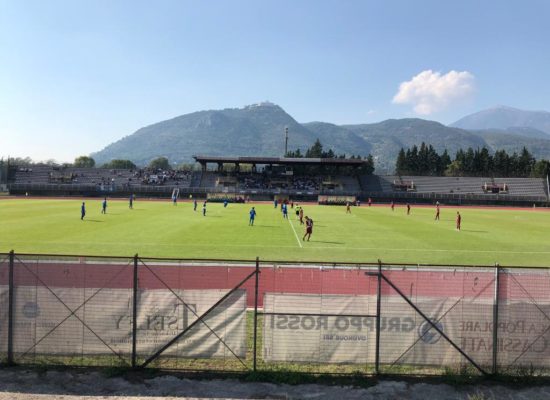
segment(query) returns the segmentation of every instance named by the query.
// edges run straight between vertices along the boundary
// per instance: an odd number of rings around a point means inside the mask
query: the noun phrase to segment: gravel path
[[[234,380],[191,380],[168,375],[149,379],[143,378],[137,379],[133,382],[123,378],[107,378],[101,372],[60,371],[39,372],[17,368],[15,369],[0,369],[0,400],[51,400],[55,399],[72,400],[153,400],[192,399],[343,399],[349,400],[360,399],[416,399],[420,400],[451,399],[483,399],[524,399],[535,400],[550,399],[550,386],[541,386],[517,389],[513,389],[497,385],[464,386],[457,388],[444,384],[433,384],[383,380],[371,387],[361,388],[311,384],[294,386],[265,383],[247,383]]]

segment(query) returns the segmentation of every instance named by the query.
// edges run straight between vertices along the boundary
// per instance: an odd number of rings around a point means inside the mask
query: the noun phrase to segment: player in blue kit
[[[256,217],[256,212],[254,207],[252,207],[249,213],[250,218],[249,219],[249,226],[253,226],[254,225],[255,215]]]
[[[81,220],[83,220],[85,216],[86,213],[85,202],[82,202],[81,209]]]

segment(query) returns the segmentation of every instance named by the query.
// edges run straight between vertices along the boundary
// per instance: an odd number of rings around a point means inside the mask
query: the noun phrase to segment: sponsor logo
[[[27,318],[37,318],[40,314],[40,309],[37,303],[35,302],[28,302],[23,305],[22,311],[23,315]]]
[[[441,338],[441,336],[435,328],[427,321],[426,321],[420,325],[418,331],[419,336],[422,341],[427,344],[434,344],[438,342]],[[443,331],[443,326],[441,322],[435,322],[434,320],[435,327],[436,325],[439,330]]]
[[[376,328],[376,322],[375,318],[369,317],[325,316],[321,315],[315,316],[310,316],[288,315],[281,314],[277,315],[271,315],[270,324],[271,329],[280,330],[288,330],[295,331],[300,330],[304,331],[317,330],[333,330],[342,332],[349,331],[364,331],[373,332]],[[393,317],[389,318],[383,317],[380,320],[380,330],[386,332],[411,332],[415,327],[414,319],[407,317]]]

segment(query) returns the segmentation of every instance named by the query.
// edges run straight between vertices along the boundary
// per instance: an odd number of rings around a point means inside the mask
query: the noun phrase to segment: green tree
[[[299,148],[298,148],[294,151],[288,151],[285,157],[292,158],[303,158],[303,156]]]
[[[323,153],[323,147],[319,139],[317,139],[310,149],[309,148],[306,152],[306,158],[321,158]]]
[[[451,163],[451,159],[447,151],[447,149],[445,149],[443,153],[440,157],[438,168],[438,173],[436,173],[440,176],[444,175],[444,174],[448,167]]]
[[[170,170],[171,168],[169,161],[166,157],[159,157],[154,159],[148,164],[149,168],[154,169]]]
[[[92,158],[88,156],[80,156],[75,159],[74,163],[74,167],[83,168],[93,168],[95,165],[95,160]]]
[[[403,175],[407,174],[408,170],[407,165],[407,160],[405,152],[403,148],[401,148],[398,154],[396,162],[395,170],[397,175]]]
[[[103,164],[102,168],[113,169],[135,169],[136,165],[131,161],[130,160],[114,159],[107,163]]]
[[[445,172],[446,177],[447,176],[456,177],[463,176],[463,169],[462,162],[459,160],[455,160],[450,163],[447,168]]]
[[[548,160],[540,160],[535,163],[533,167],[531,175],[534,177],[542,178],[546,178],[550,173],[550,161]]]
[[[518,158],[518,176],[523,177],[528,177],[531,173],[536,161],[529,151],[524,146]]]

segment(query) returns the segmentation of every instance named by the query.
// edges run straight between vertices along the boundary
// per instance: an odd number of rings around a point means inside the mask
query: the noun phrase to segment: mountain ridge
[[[193,112],[148,125],[108,145],[100,151],[91,154],[99,165],[114,159],[128,159],[139,165],[145,165],[154,157],[165,156],[173,163],[192,162],[192,156],[198,154],[237,156],[282,156],[284,151],[284,132],[287,127],[289,131],[288,150],[300,149],[303,153],[318,138],[326,149],[331,148],[338,154],[367,156],[373,154],[378,172],[392,172],[400,147],[408,148],[423,142],[433,145],[438,152],[447,149],[451,155],[459,149],[485,147],[492,151],[505,148],[509,151],[519,151],[523,145],[539,157],[550,158],[550,135],[536,128],[516,128],[480,130],[470,130],[444,125],[438,122],[416,118],[390,119],[374,123],[341,125],[318,121],[299,123],[280,106],[266,101],[241,108],[227,108],[220,110],[206,110]]]

